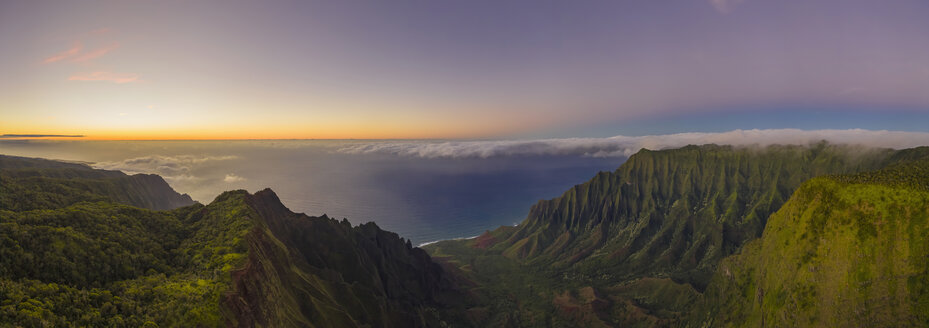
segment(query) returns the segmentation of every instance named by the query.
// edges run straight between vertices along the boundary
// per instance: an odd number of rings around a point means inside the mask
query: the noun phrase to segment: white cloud
[[[132,158],[119,161],[101,162],[93,164],[92,166],[99,169],[116,170],[122,171],[128,174],[144,173],[160,175],[170,182],[181,181],[194,181],[202,179],[191,173],[192,168],[196,165],[211,161],[220,161],[229,160],[237,158],[236,156],[206,156],[184,155],[171,156],[153,155],[148,156]]]
[[[804,145],[824,140],[837,144],[851,144],[873,147],[893,148],[898,149],[929,145],[929,133],[857,129],[841,130],[756,129],[752,130],[739,130],[717,133],[685,133],[631,137],[627,136],[617,136],[606,138],[581,138],[525,140],[475,141],[452,141],[444,142],[426,141],[376,142],[352,144],[339,148],[337,152],[349,154],[389,154],[427,158],[483,158],[505,156],[559,155],[568,155],[602,157],[614,157],[629,156],[643,148],[655,150],[681,147],[692,144],[722,144],[740,146],[783,144]]]
[[[167,176],[162,176],[164,179],[171,183],[186,182],[191,182],[189,183],[197,182],[202,180],[204,179],[190,174],[179,174],[181,175]]]
[[[243,181],[245,180],[245,178],[238,176],[234,174],[226,174],[223,180],[224,182],[231,183]]]

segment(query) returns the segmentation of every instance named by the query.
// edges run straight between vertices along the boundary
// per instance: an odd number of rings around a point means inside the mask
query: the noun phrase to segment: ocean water
[[[443,142],[411,142],[392,143],[387,141],[19,141],[0,141],[0,154],[57,159],[84,162],[99,168],[120,170],[130,173],[153,173],[161,175],[179,192],[188,194],[199,202],[208,203],[224,190],[243,189],[253,192],[266,188],[272,188],[290,210],[315,215],[326,214],[337,219],[346,218],[355,225],[373,220],[383,229],[395,232],[417,244],[444,239],[470,237],[502,225],[514,225],[524,219],[531,205],[539,200],[556,197],[572,186],[588,180],[599,171],[612,171],[626,159],[622,156],[599,157],[577,152],[542,152],[524,151],[485,153],[471,151],[467,153],[443,152]]]

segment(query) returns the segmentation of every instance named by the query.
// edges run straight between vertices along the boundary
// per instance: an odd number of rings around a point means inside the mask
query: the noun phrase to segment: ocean
[[[162,175],[177,192],[188,194],[200,203],[208,203],[225,190],[243,189],[253,192],[266,188],[273,189],[289,209],[315,216],[324,214],[337,219],[346,218],[354,224],[373,221],[383,229],[395,232],[417,245],[438,240],[471,237],[503,225],[515,225],[525,218],[531,206],[539,200],[556,197],[572,186],[588,180],[598,172],[615,170],[627,157],[623,156],[593,156],[585,152],[533,151],[534,144],[520,145],[520,151],[489,151],[471,148],[483,145],[440,141],[314,141],[310,140],[260,141],[88,141],[0,140],[0,154],[56,159],[86,163],[98,168],[121,170],[127,173],[153,173]]]

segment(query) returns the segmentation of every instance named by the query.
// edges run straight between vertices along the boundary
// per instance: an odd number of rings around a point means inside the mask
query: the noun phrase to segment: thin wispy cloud
[[[76,74],[69,77],[68,80],[73,81],[97,81],[110,82],[120,84],[136,82],[142,81],[137,74],[125,73],[119,73],[100,71],[95,72]]]
[[[725,14],[732,12],[735,7],[743,2],[745,0],[709,0],[710,4],[720,13]]]
[[[569,156],[620,157],[629,156],[644,148],[654,150],[682,147],[688,145],[715,144],[741,146],[765,146],[775,144],[798,145],[806,145],[824,140],[836,144],[845,144],[898,149],[929,145],[929,133],[923,132],[881,131],[856,129],[842,130],[754,129],[756,130],[739,130],[717,133],[683,133],[663,135],[635,136],[617,136],[605,138],[577,138],[559,139],[437,142],[423,141],[358,143],[338,148],[338,152],[350,154],[387,154],[428,158],[484,158],[508,156]]]
[[[79,42],[75,42],[72,47],[64,51],[54,55],[48,57],[43,60],[44,63],[52,63],[61,61],[66,59],[71,58],[80,54],[84,46]]]
[[[119,43],[112,43],[112,44],[88,52],[80,53],[69,59],[70,62],[83,62],[98,58],[103,56],[110,52],[119,48]]]
[[[85,62],[102,57],[107,54],[119,48],[120,44],[116,41],[105,46],[86,51],[81,41],[75,41],[71,48],[54,55],[47,57],[43,60],[44,63],[69,62],[77,63],[80,62]]]
[[[71,48],[45,58],[42,62],[48,64],[63,62],[68,63],[86,63],[101,58],[119,48],[120,42],[112,42],[103,46],[89,49],[84,46],[83,40],[75,40]],[[76,73],[71,75],[67,80],[74,81],[102,81],[120,84],[136,82],[140,81],[139,75],[130,73],[118,73],[106,71],[95,71],[87,73]],[[93,30],[83,38],[93,37],[110,33],[108,28]]]

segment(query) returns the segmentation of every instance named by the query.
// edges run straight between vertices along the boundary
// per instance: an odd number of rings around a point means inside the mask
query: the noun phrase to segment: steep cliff
[[[435,257],[459,266],[468,278],[478,282],[482,292],[499,297],[515,295],[515,300],[493,307],[488,322],[498,321],[517,326],[534,326],[530,322],[559,326],[634,325],[664,325],[678,322],[706,287],[721,260],[739,250],[746,242],[760,237],[770,215],[779,209],[795,190],[809,178],[824,175],[865,171],[884,166],[895,153],[891,151],[820,143],[808,146],[772,146],[761,148],[706,145],[659,151],[642,150],[613,172],[602,172],[586,183],[575,186],[558,198],[542,201],[531,208],[526,219],[515,227],[503,227],[472,240],[440,242],[426,247]],[[588,287],[608,301],[598,308],[573,307],[564,295],[581,295]],[[523,274],[520,280],[504,278]]]
[[[531,208],[528,216],[511,235],[493,247],[508,256],[526,261],[583,268],[586,273],[598,276],[605,272],[620,278],[654,275],[664,275],[702,287],[720,259],[731,254],[747,241],[759,237],[769,215],[778,209],[800,184],[811,177],[836,173],[855,172],[876,168],[890,153],[882,150],[867,150],[818,143],[812,147],[774,146],[761,149],[706,145],[662,151],[642,151],[634,155],[615,172],[602,172],[588,182],[574,187],[558,198],[540,202]]]
[[[929,319],[929,194],[929,162],[914,161],[914,154],[928,149],[915,149],[895,158],[896,163],[885,169],[860,174],[817,178],[804,183],[781,209],[771,217],[762,237],[746,245],[740,253],[722,261],[690,326],[783,326],[884,327],[923,326]]]
[[[441,324],[439,308],[445,308],[442,302],[461,303],[454,297],[459,296],[439,265],[433,263],[428,255],[393,233],[381,230],[373,222],[353,227],[346,221],[338,221],[325,217],[311,217],[289,211],[271,190],[267,189],[252,195],[242,195],[245,202],[254,213],[253,221],[255,225],[246,238],[249,245],[248,258],[243,268],[233,272],[233,292],[226,295],[223,303],[234,315],[233,325],[245,327],[257,326],[356,327],[366,326],[389,327],[435,327]]]

